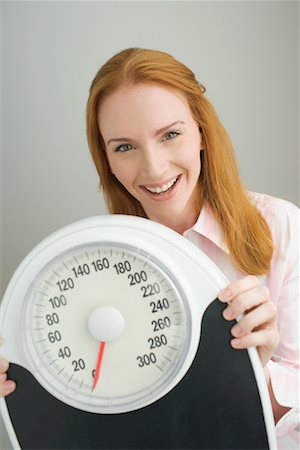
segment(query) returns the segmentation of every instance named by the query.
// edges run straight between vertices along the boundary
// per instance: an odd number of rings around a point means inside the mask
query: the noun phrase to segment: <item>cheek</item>
[[[115,171],[114,167],[113,162],[109,156],[107,151],[105,151],[105,158],[109,167],[110,172],[114,175],[115,175]]]
[[[199,152],[195,152],[191,154],[189,154],[187,161],[186,166],[188,173],[188,177],[190,181],[193,185],[198,182],[200,176],[201,170],[201,165],[200,150],[197,151]]]
[[[133,177],[132,171],[130,169],[130,165],[120,161],[116,162],[108,158],[110,167],[112,173],[124,187],[129,191],[132,185]]]
[[[122,176],[122,163],[121,165],[117,158],[114,158],[114,155],[111,154],[107,152],[106,155],[107,160],[110,168],[111,173],[116,176],[116,177],[120,182],[119,178],[123,177]]]
[[[194,172],[192,173],[200,172],[201,166],[201,158],[200,154],[201,152],[200,148],[195,146],[195,143],[193,143],[184,154],[184,158],[182,162],[186,167],[189,171]]]
[[[195,129],[194,132],[189,138],[185,146],[186,150],[184,153],[186,163],[189,167],[190,169],[194,169],[194,171],[199,170],[201,166],[201,157],[200,157],[202,141],[201,136],[198,129]]]

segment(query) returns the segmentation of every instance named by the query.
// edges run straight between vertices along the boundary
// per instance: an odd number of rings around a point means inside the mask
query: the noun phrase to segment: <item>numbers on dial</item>
[[[137,357],[138,365],[138,367],[143,367],[148,366],[151,364],[155,364],[157,361],[156,355],[152,352],[151,353],[142,355]]]
[[[139,252],[133,250],[114,247],[87,247],[57,260],[41,277],[32,295],[31,319],[32,337],[37,354],[54,378],[69,389],[97,397],[98,390],[112,396],[116,393],[125,399],[133,391],[146,389],[149,382],[153,383],[174,367],[186,336],[184,307],[180,296],[174,284],[160,267]],[[110,351],[110,342],[107,343],[101,367],[101,374],[95,390],[92,389],[96,366],[96,358],[99,342],[89,333],[87,322],[89,315],[100,306],[112,306],[123,314],[125,322],[125,330],[139,330],[120,337],[114,344],[114,351]],[[140,376],[141,371],[146,375]]]

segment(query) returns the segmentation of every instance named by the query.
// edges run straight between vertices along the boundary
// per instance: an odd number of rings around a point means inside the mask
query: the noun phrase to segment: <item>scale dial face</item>
[[[125,244],[107,243],[90,243],[69,250],[52,259],[35,277],[24,301],[23,328],[25,336],[25,350],[39,382],[54,395],[67,403],[87,411],[102,413],[119,413],[131,411],[146,406],[162,397],[173,387],[171,382],[181,370],[191,340],[191,316],[185,296],[167,268],[160,262],[142,250]]]

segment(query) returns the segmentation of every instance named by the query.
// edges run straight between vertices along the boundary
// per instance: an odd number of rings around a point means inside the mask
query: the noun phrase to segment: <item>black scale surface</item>
[[[230,330],[234,322],[227,322],[222,316],[224,305],[216,299],[209,306],[203,315],[200,342],[194,362],[182,381],[167,395],[152,405],[133,412],[111,415],[87,413],[68,406],[56,399],[40,386],[28,371],[18,365],[10,364],[9,378],[17,380],[17,391],[6,398],[7,407],[21,448],[30,450],[63,449],[140,449],[170,449],[221,449],[258,450],[269,449],[268,442],[259,393],[247,350],[233,350],[229,344],[231,337]]]

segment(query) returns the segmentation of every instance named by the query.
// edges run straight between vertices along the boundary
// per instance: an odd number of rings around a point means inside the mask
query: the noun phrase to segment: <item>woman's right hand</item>
[[[2,397],[7,395],[11,393],[15,390],[16,386],[15,382],[11,380],[7,380],[7,373],[6,373],[9,367],[9,364],[7,360],[3,358],[0,358],[0,397]],[[1,342],[1,337],[0,339],[0,344]]]

